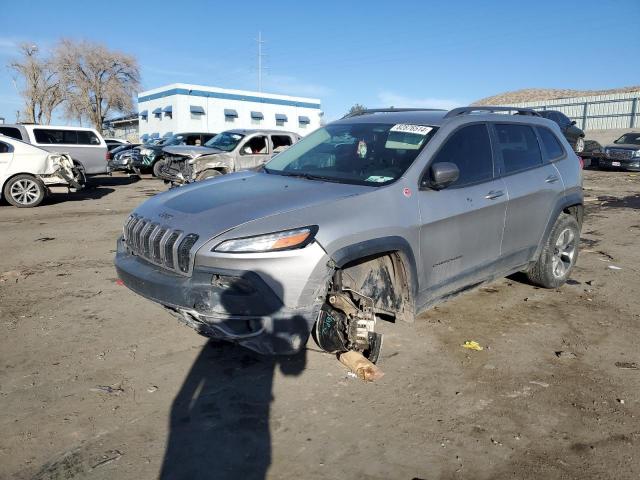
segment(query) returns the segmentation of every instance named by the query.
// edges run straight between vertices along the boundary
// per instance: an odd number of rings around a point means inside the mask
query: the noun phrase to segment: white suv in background
[[[108,172],[108,151],[106,143],[100,134],[92,128],[25,124],[2,124],[0,128],[0,134],[14,138],[37,146],[50,152],[67,153],[85,175],[102,174]]]

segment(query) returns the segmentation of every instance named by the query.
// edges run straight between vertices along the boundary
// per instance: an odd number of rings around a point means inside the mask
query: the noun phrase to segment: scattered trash
[[[356,374],[350,371],[349,370],[346,374],[347,377],[350,378],[358,378]]]
[[[588,280],[590,281],[586,281],[585,283],[590,286],[592,286],[594,281],[592,280]]]
[[[90,389],[90,391],[111,394],[119,395],[124,392],[124,388],[123,390],[120,386],[102,386],[98,386]]]
[[[622,268],[614,265],[609,265],[608,268],[612,270],[622,270]]]
[[[151,385],[147,388],[147,392],[152,393],[153,393],[158,390],[158,387],[154,385]]]
[[[472,350],[478,351],[482,351],[484,349],[483,348],[478,342],[474,341],[465,341],[462,347],[465,348]]]
[[[108,455],[103,455],[103,460],[102,460],[95,464],[91,466],[91,469],[94,469],[112,462],[120,458],[123,454],[123,453],[118,450],[113,450],[108,452],[110,454]]]
[[[362,380],[372,382],[383,377],[384,374],[380,368],[375,365],[361,354],[360,352],[354,351],[348,351],[339,355],[339,360]]]
[[[115,282],[117,285],[122,286],[124,285],[124,282],[120,279],[116,279]]]
[[[640,368],[636,362],[615,362],[615,366],[619,368],[626,369],[631,369],[636,370],[640,369]]]
[[[575,353],[567,351],[557,351],[553,353],[555,353],[556,357],[563,359],[574,359],[578,357]]]
[[[497,445],[501,446],[502,444],[502,443],[492,438],[490,439],[492,444]]]
[[[42,238],[37,238],[35,241],[43,242],[47,242],[56,239],[53,237],[40,237]]]
[[[544,382],[538,381],[531,381],[528,383],[540,386],[544,388],[548,388],[549,386],[549,384]]]
[[[625,404],[625,403],[624,399],[616,399],[617,402],[621,404]]]
[[[498,293],[499,291],[500,290],[494,287],[484,287],[480,289],[482,290],[481,291],[488,293]]]

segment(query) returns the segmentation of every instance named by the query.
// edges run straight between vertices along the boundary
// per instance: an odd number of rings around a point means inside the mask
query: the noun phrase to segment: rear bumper
[[[270,355],[295,353],[305,345],[322,303],[312,298],[307,307],[286,307],[280,297],[257,272],[213,267],[195,267],[192,276],[188,277],[176,274],[156,266],[128,252],[121,238],[117,246],[115,265],[119,277],[128,288],[140,295],[163,306],[173,315],[203,335],[234,342],[259,353]]]

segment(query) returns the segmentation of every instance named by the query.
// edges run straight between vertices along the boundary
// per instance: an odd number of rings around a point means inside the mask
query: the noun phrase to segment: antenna
[[[265,42],[262,40],[261,31],[259,31],[259,35],[257,40],[258,48],[258,91],[262,93],[262,60],[265,55],[262,52],[262,46]]]

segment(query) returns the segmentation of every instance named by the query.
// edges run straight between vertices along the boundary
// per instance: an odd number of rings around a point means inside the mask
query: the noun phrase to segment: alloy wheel
[[[10,189],[10,193],[13,199],[19,204],[27,206],[36,203],[41,194],[39,185],[33,180],[25,179],[24,178],[15,182]]]
[[[555,245],[552,263],[552,272],[555,278],[561,279],[565,277],[575,261],[577,244],[575,232],[570,228],[566,228],[559,235]]]

